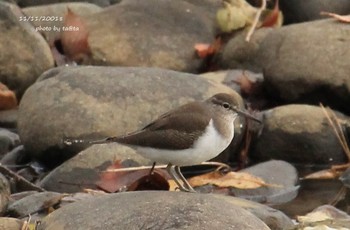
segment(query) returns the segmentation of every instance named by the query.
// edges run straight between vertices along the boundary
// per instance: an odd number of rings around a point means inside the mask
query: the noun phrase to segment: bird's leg
[[[156,162],[153,162],[152,167],[150,170],[148,177],[149,176],[150,178],[151,174],[152,176],[155,168]]]
[[[166,168],[167,171],[171,177],[175,182],[178,186],[181,191],[190,192],[189,190],[182,185],[174,169],[172,164],[169,163]]]
[[[182,181],[183,181],[184,185],[189,192],[196,192],[186,179],[181,172],[180,167],[178,166],[174,166],[175,171]]]

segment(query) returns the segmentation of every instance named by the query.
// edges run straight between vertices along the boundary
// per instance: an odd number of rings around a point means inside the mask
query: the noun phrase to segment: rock
[[[338,23],[331,19],[288,26],[273,31],[267,35],[261,44],[257,57],[258,62],[263,66],[266,88],[271,95],[288,102],[297,102],[310,103],[318,105],[320,102],[333,108],[346,113],[350,113],[349,102],[350,104],[350,79],[347,77],[350,70],[348,63],[350,57],[349,42],[348,38],[350,34],[346,24]]]
[[[0,215],[4,214],[5,211],[7,207],[9,201],[9,197],[11,192],[10,191],[10,185],[8,181],[4,175],[2,174],[0,174]]]
[[[49,46],[43,38],[32,26],[28,21],[23,21],[24,15],[20,13],[20,9],[14,5],[2,2],[0,2],[0,54],[1,52],[0,61],[0,81],[5,83],[10,89],[15,91],[17,98],[20,98],[26,89],[30,85],[35,81],[38,76],[46,70],[54,66],[53,58]]]
[[[39,81],[27,90],[19,106],[18,130],[25,149],[35,157],[51,161],[60,157],[65,159],[84,149],[76,145],[67,146],[62,142],[66,137],[82,139],[91,139],[124,134],[139,129],[170,109],[177,107],[190,101],[206,99],[219,92],[226,92],[236,95],[238,101],[242,101],[239,95],[224,85],[214,83],[195,75],[167,70],[151,68],[82,67],[64,67],[50,70],[41,76]],[[235,130],[238,140],[244,127],[239,125],[239,120],[237,119],[237,130]]]
[[[19,145],[20,141],[18,134],[12,132],[6,129],[4,129],[0,128],[0,158],[16,146]]]
[[[41,5],[46,5],[58,3],[71,2],[82,2],[79,0],[16,0],[18,5],[22,7],[36,6]],[[106,7],[112,4],[119,2],[121,0],[86,0],[88,1],[83,1],[85,2],[97,5],[97,6]]]
[[[14,218],[4,217],[0,217],[0,229],[7,230],[21,230],[24,223],[24,221]]]
[[[346,0],[310,0],[306,1],[300,0],[280,0],[280,9],[282,10],[284,17],[284,22],[288,24],[291,23],[295,23],[309,21],[324,18],[324,16],[320,15],[320,12],[325,11],[339,14],[346,15],[350,13],[350,2]]]
[[[319,107],[307,105],[291,105],[281,106],[264,112],[263,128],[260,135],[253,145],[250,157],[259,160],[278,159],[293,163],[319,165],[343,163],[348,161],[339,142],[322,109]]]
[[[97,65],[128,66],[138,66],[157,67],[192,73],[198,72],[201,66],[202,61],[196,57],[194,47],[195,43],[210,43],[214,36],[215,22],[205,6],[194,5],[184,0],[176,1],[166,0],[162,1],[154,0],[145,1],[133,0],[128,0],[104,9],[99,13],[95,14],[88,18],[87,22],[89,33],[88,41],[92,56],[82,63]],[[108,36],[100,36],[104,34],[108,34]]]
[[[39,193],[38,191],[30,190],[27,191],[15,193],[12,193],[10,197],[10,201],[9,204],[12,204],[14,202],[24,198],[24,197],[28,197],[27,196]]]
[[[11,150],[11,151],[7,153],[1,158],[0,163],[3,165],[12,165],[28,163],[29,160],[23,145],[19,145]]]
[[[40,193],[36,193],[32,195],[27,196],[19,200],[14,202],[10,205],[9,206],[7,210],[7,213],[13,217],[23,217],[30,214],[31,215],[34,213],[41,211],[43,211],[47,208],[42,208],[52,200],[59,196],[63,196],[59,193],[51,192],[42,192]]]
[[[217,57],[217,65],[222,69],[245,69],[253,71],[258,73],[262,72],[263,68],[256,58],[257,55],[260,51],[261,44],[267,36],[273,29],[267,29],[263,28],[258,30],[254,32],[254,34],[251,38],[250,42],[245,42],[246,32],[239,32],[231,39],[227,43],[222,49],[222,53],[219,53]]]
[[[16,109],[1,111],[0,112],[0,127],[7,128],[12,128],[12,129],[17,127],[17,115],[18,110],[16,107]]]
[[[266,225],[273,230],[282,229],[290,229],[294,226],[293,221],[282,212],[265,205],[244,199],[229,196],[215,195],[216,197],[225,201],[226,202],[239,207],[243,208],[256,216],[263,221]]]
[[[75,203],[61,208],[52,213],[43,219],[42,223],[38,229],[49,229],[53,230],[58,229],[112,229],[116,226],[121,229],[139,229],[143,228],[162,229],[255,229],[269,229],[262,221],[250,213],[241,208],[210,195],[178,192],[132,192],[113,194]]]
[[[257,202],[273,204],[277,204],[284,203],[288,202],[292,200],[297,196],[298,190],[298,186],[296,186],[298,181],[298,175],[297,171],[294,166],[286,162],[282,161],[274,160],[262,163],[252,166],[240,171],[241,172],[245,172],[263,179],[266,183],[271,185],[269,186],[263,186],[259,188],[255,189],[240,189],[232,188],[231,191],[234,195],[234,196],[256,201]]]
[[[102,10],[102,8],[94,4],[83,2],[69,2],[65,3],[59,3],[47,5],[43,5],[23,8],[23,12],[30,17],[48,17],[49,20],[39,20],[33,22],[33,24],[38,31],[44,34],[46,39],[47,39],[49,44],[53,44],[54,41],[60,38],[62,30],[62,26],[64,25],[64,19],[66,15],[68,8],[74,12],[74,14],[78,15],[83,18],[86,17],[90,17],[91,14],[98,12]],[[50,19],[55,19],[51,21]],[[46,28],[49,30],[47,32]],[[53,28],[56,27],[56,30]],[[43,28],[42,30],[39,28]]]
[[[299,225],[303,227],[303,228],[324,229],[349,229],[350,227],[350,216],[346,213],[330,205],[324,205],[317,208],[310,213],[304,216],[298,216],[297,218],[299,222]]]
[[[143,165],[150,165],[153,163],[138,154],[132,149],[115,143],[95,145],[81,152],[74,157],[65,162],[52,171],[46,176],[42,180],[39,185],[43,188],[51,191],[71,193],[83,191],[83,189],[98,189],[96,183],[100,178],[101,171],[106,170],[108,166],[112,165],[115,161],[120,160],[122,165],[126,167],[131,167]]]
[[[317,104],[322,103],[345,113],[350,114],[350,80],[348,76],[350,69],[348,62],[350,56],[349,43],[348,37],[350,33],[346,24],[337,22],[332,19],[327,19],[304,23],[291,25],[276,29],[260,29],[256,31],[250,44],[244,41],[245,32],[232,38],[223,49],[220,65],[227,68],[242,68],[264,73],[264,86],[272,99],[290,103],[296,103]]]

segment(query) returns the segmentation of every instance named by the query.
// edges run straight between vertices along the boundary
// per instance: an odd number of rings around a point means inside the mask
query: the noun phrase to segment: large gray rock
[[[143,1],[135,0],[127,0],[107,8],[100,12],[89,17],[87,21],[89,32],[88,42],[92,53],[91,58],[86,60],[84,63],[99,65],[138,66],[157,67],[187,72],[197,72],[201,64],[201,60],[195,56],[194,45],[197,43],[209,43],[213,40],[215,26],[213,18],[214,13],[207,10],[207,7],[192,4],[190,1],[154,0]],[[101,36],[107,34],[109,36]]]
[[[143,165],[149,165],[153,163],[138,154],[133,149],[114,143],[109,144],[95,145],[81,152],[72,158],[68,160],[49,173],[48,175],[43,178],[39,185],[43,188],[51,191],[72,193],[81,191],[84,189],[98,189],[96,182],[100,179],[101,171],[105,170],[116,161],[119,161],[125,167],[131,167]]]
[[[141,128],[160,115],[173,108],[194,100],[203,100],[219,92],[225,92],[235,94],[243,107],[243,102],[239,95],[227,87],[199,77],[195,75],[161,69],[145,68],[89,67],[63,67],[50,70],[42,75],[41,79],[26,91],[19,108],[18,129],[21,139],[27,151],[36,157],[49,159],[60,156],[65,158],[81,150],[79,146],[75,145],[67,146],[62,143],[66,137],[91,139],[124,134]],[[236,130],[237,140],[244,127],[238,125]],[[235,124],[239,124],[238,118]]]
[[[0,54],[0,81],[7,85],[12,90],[16,92],[17,97],[21,97],[24,92],[37,78],[42,73],[46,70],[54,66],[53,58],[49,47],[44,39],[33,27],[28,21],[24,21],[23,15],[18,7],[14,5],[2,2],[0,2]]]
[[[350,113],[350,78],[347,76],[350,71],[350,65],[348,65],[350,59],[349,38],[350,32],[346,23],[339,23],[333,19],[327,19],[286,26],[278,29],[260,29],[255,32],[250,43],[244,42],[245,32],[238,35],[231,39],[223,49],[220,61],[220,66],[228,68],[242,68],[264,73],[265,85],[266,91],[274,98],[293,103],[299,102],[317,104],[321,102],[346,113]]]
[[[344,163],[348,160],[339,142],[322,109],[319,107],[307,105],[293,105],[280,106],[264,112],[263,128],[260,135],[253,146],[251,153],[252,158],[261,160],[274,159],[278,159],[293,163],[308,164],[319,164],[323,165],[328,164]]]
[[[346,24],[339,23],[332,19],[327,20],[322,20],[288,26],[273,31],[267,35],[261,44],[257,57],[258,62],[263,67],[266,86],[270,94],[290,102],[296,101],[311,102],[318,105],[321,102],[346,113],[350,113],[350,80],[349,76],[350,68],[349,62],[350,58],[349,40],[350,32]]]
[[[61,208],[44,218],[38,229],[49,229],[53,230],[60,229],[73,230],[86,229],[140,229],[241,229],[261,229],[259,230],[269,229],[262,221],[247,211],[214,196],[201,194],[177,192],[150,192],[131,192],[115,194],[99,197],[95,199],[78,202]]]
[[[255,58],[260,51],[261,44],[265,38],[273,29],[270,28],[266,29],[265,28],[256,30],[251,38],[250,42],[246,42],[245,39],[247,31],[239,32],[225,44],[218,56],[218,64],[220,68],[225,69],[246,69],[257,72],[262,72],[263,68],[259,62],[260,61]]]

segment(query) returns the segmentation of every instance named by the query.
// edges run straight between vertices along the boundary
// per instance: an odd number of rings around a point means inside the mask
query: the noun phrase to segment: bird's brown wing
[[[203,132],[209,123],[210,117],[207,110],[202,107],[205,106],[196,104],[194,105],[188,104],[175,110],[173,110],[159,117],[158,119],[146,126],[142,130],[123,136],[114,138],[114,141],[128,145],[136,145],[146,147],[152,147],[162,149],[166,149],[179,150],[191,147],[193,143]]]

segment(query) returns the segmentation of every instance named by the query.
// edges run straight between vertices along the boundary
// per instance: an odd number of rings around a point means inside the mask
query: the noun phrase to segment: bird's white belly
[[[215,128],[212,120],[210,120],[209,124],[202,136],[198,139],[197,139],[192,148],[187,149],[183,150],[174,150],[154,149],[147,147],[137,147],[135,148],[142,156],[158,163],[166,164],[170,163],[174,165],[181,166],[199,164],[203,162],[211,159],[215,157],[228,147],[234,135],[233,121],[232,124],[230,135],[228,138],[224,138],[221,134],[219,134]]]

